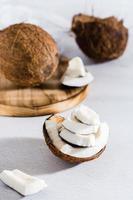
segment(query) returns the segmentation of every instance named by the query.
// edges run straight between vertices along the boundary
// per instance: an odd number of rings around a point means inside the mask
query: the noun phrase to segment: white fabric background
[[[23,198],[23,197],[0,182],[0,200],[16,200],[20,199],[29,200],[68,200],[72,199],[75,200],[88,199],[95,200],[99,199],[118,200],[133,200],[133,160],[132,156],[133,150],[133,66],[133,16],[133,1],[129,0],[113,0],[109,1],[105,0],[35,0],[0,0],[0,28],[3,28],[10,24],[17,22],[32,22],[40,25],[51,33],[55,38],[58,43],[61,52],[70,57],[79,55],[88,66],[88,70],[91,71],[95,78],[91,88],[91,91],[84,103],[90,106],[100,113],[101,119],[107,121],[110,126],[110,137],[108,147],[103,155],[98,159],[94,161],[85,163],[78,165],[71,165],[62,161],[51,154],[47,147],[44,143],[42,131],[42,127],[45,117],[29,118],[16,118],[0,117],[0,172],[5,169],[12,169],[17,168],[32,175],[38,176],[46,180],[49,188],[33,196]],[[78,48],[72,36],[68,33],[70,28],[72,15],[81,12],[91,14],[94,9],[95,15],[103,17],[113,15],[124,19],[125,23],[129,28],[129,42],[125,54],[119,59],[101,64],[96,65],[86,58]]]

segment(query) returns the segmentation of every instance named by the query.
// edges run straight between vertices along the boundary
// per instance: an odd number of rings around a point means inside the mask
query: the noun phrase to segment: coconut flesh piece
[[[84,65],[82,59],[80,57],[76,57],[72,59],[69,61],[68,67],[65,73],[66,76],[73,77],[84,77],[86,72],[85,71]]]
[[[62,124],[64,128],[72,132],[73,133],[83,135],[87,135],[95,133],[98,131],[99,125],[95,124],[97,125],[90,125],[84,124],[80,122],[69,119],[65,119],[67,120],[64,120]]]
[[[61,138],[70,143],[71,144],[83,147],[90,147],[95,146],[95,138],[94,134],[85,135],[77,134],[77,133],[75,134],[64,128],[63,128],[59,134]]]
[[[0,172],[0,177],[1,181],[7,185],[11,188],[15,190],[21,194],[25,196],[29,195],[34,194],[40,191],[46,187],[47,187],[46,183],[42,180],[36,177],[34,177],[24,173],[21,171],[17,169],[13,170],[4,170],[1,174]]]
[[[46,120],[45,124],[46,126],[47,131],[49,136],[52,141],[53,144],[58,150],[67,155],[79,158],[83,158],[90,157],[96,154],[102,149],[106,146],[108,139],[109,133],[109,129],[107,124],[106,123],[102,123],[100,124],[98,132],[95,135],[95,146],[93,147],[85,147],[87,148],[79,147],[77,148],[72,146],[64,141],[63,141],[59,135],[58,127],[59,128],[61,127],[57,125],[59,124],[58,123],[51,120]]]
[[[74,58],[73,59],[69,61],[68,67],[66,71],[62,80],[62,84],[67,86],[76,87],[80,87],[90,84],[93,80],[94,78],[90,72],[86,72],[85,69],[84,65],[81,59],[82,58],[76,57]]]
[[[97,115],[92,109],[91,112],[89,114],[89,124],[85,124],[80,121],[76,120],[72,120],[75,119],[74,111],[73,113],[73,117],[71,114],[71,118],[73,119],[67,119],[62,122],[62,126],[64,127],[61,131],[59,135],[61,136],[61,138],[70,143],[75,145],[84,147],[89,146],[87,147],[94,146],[95,146],[95,137],[94,135],[98,130],[100,122],[99,117],[98,118],[99,121],[95,120],[94,119],[95,117],[97,120]],[[84,112],[85,108],[88,109],[88,107],[84,106],[78,108],[76,109],[79,110],[79,108],[82,110],[82,107],[84,108]],[[84,117],[84,114],[87,114],[83,112],[82,115],[80,116],[83,117]],[[93,120],[93,124],[91,126],[92,121]]]
[[[75,77],[75,78],[68,76],[64,76],[63,81],[62,79],[62,84],[67,86],[76,87],[80,87],[90,84],[94,79],[94,78],[90,72],[86,72],[84,77]]]
[[[100,123],[99,115],[94,111],[86,106],[84,105],[82,105],[80,106],[72,112],[72,117],[74,117],[81,122],[85,124],[92,125],[99,125]]]

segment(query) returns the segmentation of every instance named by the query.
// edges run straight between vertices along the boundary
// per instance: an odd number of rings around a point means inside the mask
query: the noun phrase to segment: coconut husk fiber
[[[78,14],[73,17],[72,22],[72,26],[71,30],[75,33],[76,39],[76,41],[81,50],[89,57],[93,59],[98,62],[101,62],[114,59],[117,58],[122,55],[126,47],[128,39],[128,29],[123,25],[123,21],[121,20],[119,21],[116,17],[112,16],[104,19],[92,16],[82,14]]]
[[[14,83],[19,86],[24,86],[26,87],[38,85],[43,83],[51,77],[55,71],[58,65],[59,60],[59,56],[58,49],[56,43],[50,34],[38,26],[32,24],[24,23],[15,24],[8,27],[0,32],[0,72],[3,73],[6,78]]]

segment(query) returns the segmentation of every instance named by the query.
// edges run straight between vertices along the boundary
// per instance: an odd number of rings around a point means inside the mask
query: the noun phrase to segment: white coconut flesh
[[[69,144],[60,138],[58,129],[60,128],[59,124],[51,120],[46,120],[45,125],[46,125],[46,129],[49,136],[52,141],[53,144],[58,150],[67,155],[79,158],[85,158],[90,157],[96,154],[102,149],[106,146],[108,139],[109,133],[109,129],[107,124],[105,123],[101,123],[99,127],[99,129],[95,135],[95,146],[91,147],[84,147],[86,148],[80,147],[74,147]]]
[[[65,73],[66,76],[75,77],[84,77],[85,75],[85,69],[82,59],[80,57],[76,57],[72,59],[69,61],[68,67]]]
[[[99,125],[95,124],[97,125],[89,125],[81,123],[80,122],[69,119],[65,119],[67,120],[64,120],[62,124],[64,128],[72,132],[73,133],[82,135],[86,135],[90,134],[95,133],[98,131]]]
[[[74,87],[80,87],[90,84],[94,79],[94,78],[90,72],[85,72],[85,76],[83,77],[72,77],[64,75],[62,82],[63,85]]]
[[[82,105],[80,106],[72,112],[72,118],[74,118],[85,124],[92,125],[99,125],[100,123],[100,119],[98,114],[94,111],[88,107],[84,105]]]
[[[68,67],[63,77],[61,83],[62,81],[62,84],[67,86],[74,87],[80,87],[90,84],[93,80],[94,78],[90,72],[86,72],[85,67],[81,58],[80,57],[76,57],[72,59],[71,59],[68,64]]]
[[[63,128],[59,134],[61,138],[68,142],[68,143],[79,146],[84,147],[90,147],[95,146],[95,135],[93,134],[85,135],[75,134],[71,132],[64,128]]]

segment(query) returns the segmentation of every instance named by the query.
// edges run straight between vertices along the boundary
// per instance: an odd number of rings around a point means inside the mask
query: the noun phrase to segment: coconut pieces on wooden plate
[[[80,87],[90,84],[93,80],[94,78],[91,73],[86,71],[85,67],[81,58],[79,57],[75,57],[69,61],[67,70],[66,71],[64,74],[64,75],[61,81],[62,84],[70,87]]]
[[[43,127],[43,131],[46,143],[54,155],[62,159],[71,163],[79,163],[92,160],[95,159],[100,156],[105,149],[108,141],[109,133],[109,128],[107,124],[100,121],[99,115],[94,111],[86,106],[82,105],[72,111],[71,115],[69,117],[65,118],[63,116],[57,115],[53,115],[48,118],[44,123]],[[81,113],[81,115],[78,114]]]

